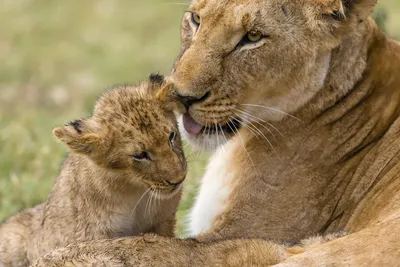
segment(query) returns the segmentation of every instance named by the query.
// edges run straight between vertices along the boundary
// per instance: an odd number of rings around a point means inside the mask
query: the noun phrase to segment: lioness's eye
[[[192,22],[198,27],[199,26],[201,21],[200,16],[196,13],[193,12],[192,15],[191,20],[192,18]]]
[[[136,160],[139,161],[150,160],[150,157],[148,153],[144,151],[143,152],[135,154],[132,154],[131,157]]]
[[[268,37],[268,35],[263,35],[261,32],[257,31],[250,31],[245,35],[238,45],[253,44],[258,42],[262,40],[263,39]]]
[[[251,42],[256,42],[260,41],[263,37],[263,36],[260,32],[254,31],[252,31],[247,34],[248,41],[249,40]]]

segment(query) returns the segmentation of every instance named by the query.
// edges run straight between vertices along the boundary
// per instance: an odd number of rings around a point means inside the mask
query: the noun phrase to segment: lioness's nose
[[[198,97],[190,96],[186,96],[178,94],[178,97],[180,101],[186,108],[187,109],[189,109],[190,106],[196,103],[200,103],[204,101],[210,96],[210,92],[208,92],[203,95],[204,96]]]

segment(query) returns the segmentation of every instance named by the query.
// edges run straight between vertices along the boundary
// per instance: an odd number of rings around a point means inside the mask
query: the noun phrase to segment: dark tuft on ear
[[[343,0],[343,4],[345,8],[349,8],[348,9],[352,7],[352,5],[360,1],[356,0]]]
[[[74,121],[69,123],[69,125],[73,126],[73,128],[78,132],[76,133],[80,134],[82,133],[81,126],[82,121],[80,120],[76,120]]]
[[[329,14],[322,14],[326,17],[328,17],[335,20],[340,21],[344,20],[346,17],[344,13],[338,10],[333,10],[335,11],[331,11],[333,12]]]
[[[150,82],[154,83],[158,85],[160,85],[164,82],[164,78],[165,79],[163,75],[157,74],[151,74],[149,78]]]

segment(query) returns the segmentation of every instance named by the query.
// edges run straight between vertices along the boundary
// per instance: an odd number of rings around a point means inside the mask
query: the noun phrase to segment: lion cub
[[[150,232],[165,236],[173,236],[176,210],[181,195],[182,183],[186,175],[186,163],[176,121],[168,95],[172,88],[161,75],[151,75],[149,81],[142,83],[139,87],[127,86],[117,87],[105,93],[97,102],[92,116],[86,119],[73,121],[68,125],[53,129],[54,135],[66,145],[71,152],[65,161],[48,200],[42,204],[13,216],[0,226],[0,266],[27,266],[38,258],[54,249],[71,243],[91,240],[129,236]]]

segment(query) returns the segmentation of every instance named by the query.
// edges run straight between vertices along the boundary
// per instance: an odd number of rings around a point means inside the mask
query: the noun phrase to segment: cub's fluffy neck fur
[[[132,198],[132,195],[140,194],[145,192],[146,188],[145,186],[138,183],[130,184],[128,182],[129,177],[124,177],[124,173],[115,172],[103,168],[97,165],[85,156],[77,154],[70,153],[64,163],[70,165],[70,168],[65,168],[61,173],[57,180],[57,182],[64,179],[73,186],[78,186],[79,192],[87,199],[91,198],[97,202],[102,201],[112,204],[114,203],[119,205],[122,203],[133,205],[130,203],[125,203],[127,199]]]
[[[66,211],[60,208],[60,204],[73,214],[68,214],[76,219],[76,221],[80,221],[81,226],[86,223],[86,227],[87,235],[96,234],[96,232],[108,232],[113,236],[133,235],[141,232],[150,230],[151,225],[143,222],[147,221],[143,214],[137,215],[139,211],[143,213],[143,209],[138,201],[145,192],[146,188],[139,185],[128,185],[118,172],[114,173],[103,169],[84,156],[76,154],[70,154],[64,162],[64,166],[69,164],[69,168],[65,168],[58,177],[51,194],[45,205],[44,214],[43,218],[45,222],[46,214],[59,214],[61,218]],[[144,196],[141,203],[146,203],[149,196]],[[148,229],[141,229],[137,223],[142,221],[141,227],[148,227]],[[155,215],[148,212],[146,217]],[[155,209],[150,210],[155,212]]]

